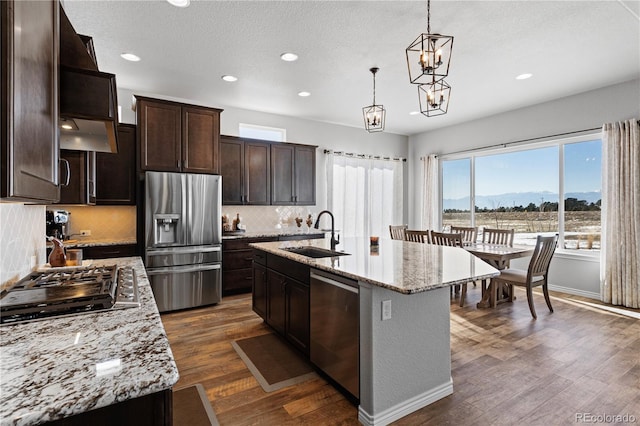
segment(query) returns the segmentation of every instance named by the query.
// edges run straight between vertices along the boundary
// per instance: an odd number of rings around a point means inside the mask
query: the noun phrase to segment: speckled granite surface
[[[273,229],[275,230],[250,231],[236,235],[227,235],[223,234],[223,239],[255,238],[268,237],[294,236],[313,235],[320,238],[324,236],[324,232],[318,231],[314,229],[309,234],[306,229],[301,232],[292,229],[290,230],[281,230]]]
[[[0,424],[30,425],[65,417],[170,388],[178,381],[179,375],[153,296],[142,261],[139,256],[95,261],[106,265],[133,266],[136,272],[141,307],[96,313],[89,313],[68,317],[0,327]]]
[[[86,239],[82,239],[72,240],[68,240],[63,243],[66,248],[78,248],[87,247],[102,246],[119,245],[136,244],[136,239]]]
[[[256,243],[249,244],[253,247],[333,273],[405,294],[410,294],[487,278],[498,275],[499,271],[463,249],[385,239],[381,239],[378,251],[371,250],[368,238],[346,238],[336,247],[336,251],[344,251],[350,255],[315,259],[289,252],[283,249],[292,247],[311,246],[330,249],[329,238],[318,240],[308,240]]]

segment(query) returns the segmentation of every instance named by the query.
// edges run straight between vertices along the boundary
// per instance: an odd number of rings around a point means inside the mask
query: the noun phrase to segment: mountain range
[[[546,191],[534,192],[510,193],[491,195],[476,195],[475,200],[476,206],[480,208],[494,209],[499,207],[528,206],[531,202],[538,206],[543,202],[557,202],[559,194]],[[601,191],[593,191],[591,192],[571,192],[565,193],[565,198],[575,198],[579,200],[585,200],[589,203],[594,203],[601,199]],[[443,209],[449,209],[468,210],[470,204],[469,197],[454,199],[443,199]]]

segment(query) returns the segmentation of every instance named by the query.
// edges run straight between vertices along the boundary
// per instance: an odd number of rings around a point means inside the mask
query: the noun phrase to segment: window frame
[[[238,133],[239,137],[243,137],[250,138],[247,136],[242,136],[242,129],[254,130],[261,131],[267,131],[271,132],[280,133],[281,137],[280,140],[264,138],[253,138],[258,139],[268,140],[274,142],[286,142],[286,128],[281,128],[266,126],[244,123],[238,123]]]
[[[590,252],[577,250],[564,249],[565,217],[565,192],[564,147],[570,144],[598,140],[602,142],[603,136],[601,131],[594,131],[570,137],[548,139],[536,142],[508,143],[496,147],[473,149],[439,156],[439,195],[440,199],[439,226],[442,227],[443,203],[443,162],[468,158],[470,162],[470,171],[471,175],[469,193],[470,197],[471,226],[475,226],[475,159],[479,157],[531,150],[549,147],[558,147],[558,230],[559,237],[557,251],[561,257],[599,259],[601,250]],[[601,164],[601,175],[605,175],[604,164]],[[604,189],[601,185],[601,200],[604,195]],[[601,248],[602,250],[602,237],[601,239]]]

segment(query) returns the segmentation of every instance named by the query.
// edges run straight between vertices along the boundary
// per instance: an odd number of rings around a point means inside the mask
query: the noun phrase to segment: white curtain
[[[603,186],[604,198],[602,215],[603,219],[602,235],[603,242],[601,252],[601,297],[603,302],[634,308],[640,308],[640,125],[636,119],[623,122],[611,123],[603,125]]]
[[[336,223],[336,229],[340,229],[340,234],[345,237],[389,236],[389,225],[402,223],[403,211],[403,161],[387,160],[332,154],[328,154],[326,163],[327,189],[327,200],[328,208],[334,215]]]
[[[423,158],[423,175],[422,220],[422,229],[429,230],[436,230],[440,229],[439,223],[440,219],[439,196],[439,166],[437,157],[433,154]]]

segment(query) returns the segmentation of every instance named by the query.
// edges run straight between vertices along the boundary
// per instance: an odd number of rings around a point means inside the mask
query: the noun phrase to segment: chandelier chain
[[[372,72],[373,74],[373,103],[374,107],[376,105],[375,101],[375,97],[376,89],[375,80],[376,72]]]
[[[427,0],[427,33],[430,34],[431,34],[430,25],[430,0]]]

